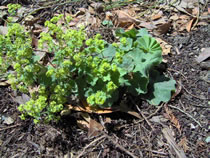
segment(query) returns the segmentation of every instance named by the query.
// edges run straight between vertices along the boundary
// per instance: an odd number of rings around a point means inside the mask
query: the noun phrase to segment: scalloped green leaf
[[[116,32],[115,32],[118,37],[126,37],[131,38],[135,40],[136,40],[137,36],[135,36],[139,33],[136,29],[132,29],[130,30],[125,32],[124,29],[120,28],[121,29],[117,29]]]
[[[159,43],[157,42],[155,38],[148,36],[150,35],[145,35],[145,36],[138,38],[134,44],[134,46],[135,46],[141,49],[146,53],[159,54],[161,57],[162,53],[161,55],[162,51],[162,48],[161,48]]]
[[[107,48],[103,49],[105,50],[103,51],[101,56],[99,54],[99,57],[104,57],[105,58],[109,60],[110,62],[112,60],[115,55],[116,51],[116,49],[113,45],[112,47],[112,44],[109,44]]]
[[[141,37],[147,35],[149,35],[148,31],[146,30],[148,29],[143,28],[139,30],[138,31],[138,32],[136,36]]]
[[[154,105],[158,105],[162,102],[167,102],[169,101],[171,97],[171,93],[176,91],[176,86],[175,88],[176,81],[168,78],[163,75],[160,75],[159,71],[153,70],[150,72],[150,82],[148,87],[149,90],[147,94],[142,97],[147,100],[150,104]]]

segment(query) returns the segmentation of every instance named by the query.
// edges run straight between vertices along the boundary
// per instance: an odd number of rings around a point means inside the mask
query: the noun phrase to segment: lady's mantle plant
[[[20,24],[13,24],[9,29],[8,34],[4,36],[0,34],[0,41],[1,65],[10,65],[14,68],[15,72],[10,74],[9,79],[13,89],[17,89],[24,93],[30,93],[31,99],[25,104],[20,105],[18,108],[22,113],[21,118],[24,119],[26,115],[33,116],[35,124],[42,119],[48,121],[58,119],[58,113],[62,110],[70,95],[74,95],[83,101],[86,100],[89,105],[102,108],[111,107],[118,100],[119,88],[124,86],[125,92],[140,96],[148,101],[152,104],[157,105],[162,101],[167,102],[171,96],[171,91],[175,91],[175,81],[160,75],[154,68],[162,62],[161,48],[157,41],[148,34],[144,29],[140,30],[131,30],[127,32],[120,30],[116,33],[120,38],[119,43],[114,43],[110,44],[103,40],[99,34],[92,38],[88,38],[83,29],[75,30],[60,25],[58,22],[62,17],[62,15],[53,17],[50,21],[46,21],[45,26],[49,28],[47,33],[41,33],[39,42],[40,50],[46,53],[44,58],[40,59],[40,56],[33,49],[31,45],[32,40],[30,36]]]

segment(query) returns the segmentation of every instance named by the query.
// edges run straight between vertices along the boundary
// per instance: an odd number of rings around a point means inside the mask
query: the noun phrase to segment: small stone
[[[5,117],[3,123],[9,125],[14,123],[14,120],[10,117]]]
[[[190,127],[191,129],[195,129],[196,128],[191,122]]]
[[[210,136],[209,136],[205,139],[206,143],[210,143]]]

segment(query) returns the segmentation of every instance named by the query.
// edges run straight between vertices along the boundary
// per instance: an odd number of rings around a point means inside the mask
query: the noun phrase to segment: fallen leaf
[[[157,20],[153,21],[153,24],[156,26],[165,24],[169,22],[167,17],[165,16]]]
[[[140,113],[138,113],[130,108],[129,108],[127,104],[121,103],[120,107],[119,108],[120,111],[123,112],[127,113],[137,118],[142,119],[142,117],[138,114]]]
[[[106,117],[104,123],[111,123],[111,118],[110,117]]]
[[[32,33],[32,47],[34,48],[38,48],[38,38],[34,35]]]
[[[157,38],[155,39],[159,42],[162,49],[162,55],[168,55],[170,53],[172,46],[163,40],[159,38]]]
[[[35,23],[34,25],[33,34],[37,36],[39,36],[42,31],[43,33],[44,27],[42,25]]]
[[[183,137],[178,144],[179,146],[183,148],[184,152],[187,152],[189,150],[188,143],[186,137]]]
[[[145,28],[149,30],[152,30],[156,28],[156,26],[151,22],[149,22],[141,21],[141,23],[137,26]]]
[[[151,17],[151,20],[156,20],[161,18],[163,14],[163,12],[161,11],[157,12],[154,12]]]
[[[164,122],[167,122],[169,120],[165,118],[161,115],[158,116],[153,116],[150,120],[150,121],[161,124]]]
[[[166,113],[166,115],[165,115],[167,119],[169,119],[174,125],[178,130],[181,134],[181,128],[180,124],[178,120],[174,115],[172,111],[166,106],[164,106]]]
[[[197,62],[199,63],[209,58],[210,56],[210,47],[206,48],[204,48],[202,49],[200,54],[199,55],[196,59]]]
[[[119,111],[119,108],[118,110],[116,109],[106,108],[108,109],[102,109],[96,108],[89,106],[85,106],[85,107],[82,105],[73,106],[69,104],[68,106],[67,104],[67,108],[71,110],[90,113],[104,114],[111,113],[117,111]]]
[[[0,10],[8,9],[8,7],[6,6],[0,6]]]
[[[134,23],[130,25],[126,30],[127,31],[128,31],[134,28],[135,24]]]
[[[96,13],[100,13],[104,12],[104,9],[105,7],[103,3],[98,3],[100,2],[96,3],[92,3],[91,5],[94,9],[94,11],[98,12]]]
[[[83,120],[77,120],[77,125],[78,125],[80,129],[88,131],[89,127],[89,123],[87,121]]]
[[[175,21],[179,19],[179,17],[176,13],[175,15],[173,15],[168,19]]]
[[[204,21],[201,21],[197,23],[197,26],[205,26],[209,25],[209,23]]]
[[[9,82],[7,81],[0,81],[0,86],[8,86],[9,84]]]
[[[138,20],[132,17],[127,13],[125,11],[119,10],[115,10],[117,11],[113,11],[114,14],[116,18],[112,19],[114,22],[113,22],[115,26],[119,27],[123,27],[126,28],[132,24],[135,23],[139,22]]]
[[[169,30],[171,26],[171,22],[168,22],[159,26],[157,26],[157,28],[155,30],[159,35],[164,34],[166,34]]]
[[[189,21],[186,26],[186,29],[189,33],[191,30],[192,26],[194,19],[193,19]]]
[[[74,18],[70,21],[69,26],[72,27],[77,25],[81,20],[81,18],[84,16],[80,16],[75,18]]]
[[[199,7],[194,7],[192,10],[192,15],[197,16],[195,15],[199,14]]]
[[[96,121],[92,119],[91,118],[89,122],[88,137],[95,136],[99,135],[102,130],[104,129],[102,125]]]

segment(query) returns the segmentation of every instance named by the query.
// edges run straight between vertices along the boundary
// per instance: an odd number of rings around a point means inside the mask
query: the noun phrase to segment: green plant
[[[120,42],[110,44],[101,39],[101,35],[98,34],[94,37],[88,39],[83,28],[76,30],[70,29],[57,23],[64,16],[60,15],[45,22],[45,26],[49,28],[47,33],[41,33],[39,43],[40,50],[46,53],[44,59],[41,59],[39,55],[33,49],[31,45],[32,39],[20,24],[13,24],[9,29],[8,34],[4,36],[0,34],[0,52],[4,62],[13,67],[16,72],[9,75],[9,80],[13,89],[17,89],[24,93],[30,93],[31,100],[26,103],[19,106],[18,108],[22,113],[21,118],[24,119],[28,115],[33,117],[36,124],[42,119],[47,121],[60,119],[58,113],[62,110],[70,95],[75,95],[81,100],[86,100],[90,106],[103,108],[113,106],[115,102],[119,99],[119,93],[120,87],[125,87],[125,93],[130,93],[134,95],[139,95],[153,104],[157,105],[162,101],[168,102],[171,96],[171,91],[175,91],[175,81],[160,75],[154,68],[162,62],[161,48],[155,39],[150,36],[146,30],[131,30],[127,32],[120,30],[116,33],[120,38]],[[165,94],[162,96],[158,95],[161,93]],[[47,52],[44,48],[48,48]]]
[[[11,3],[7,5],[9,14],[12,16],[14,16],[19,8],[21,8],[21,5],[19,4],[11,4]]]
[[[112,21],[108,20],[104,20],[102,23],[102,25],[109,27],[113,27],[113,25]]]

